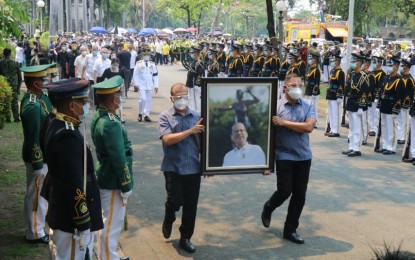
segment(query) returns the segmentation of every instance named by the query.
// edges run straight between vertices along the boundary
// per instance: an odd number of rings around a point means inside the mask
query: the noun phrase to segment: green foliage
[[[6,117],[10,110],[11,101],[12,97],[12,90],[5,77],[1,76],[0,77],[0,128],[1,130],[4,126],[6,119]]]
[[[7,0],[0,0],[0,41],[3,41],[4,38],[8,38],[10,34],[20,38],[21,31],[18,24],[24,23],[29,21],[26,10],[24,9],[22,5],[19,1]]]

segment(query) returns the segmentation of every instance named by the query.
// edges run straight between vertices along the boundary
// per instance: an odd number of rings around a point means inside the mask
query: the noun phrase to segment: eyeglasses
[[[172,100],[175,101],[183,99],[187,100],[189,99],[189,95],[178,95],[174,96],[171,96]]]
[[[239,130],[234,130],[231,132],[236,133],[243,133],[247,131],[243,129],[237,129]]]

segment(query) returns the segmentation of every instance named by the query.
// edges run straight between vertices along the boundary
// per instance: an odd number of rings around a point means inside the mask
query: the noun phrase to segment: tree
[[[26,10],[24,8],[20,3],[12,0],[0,0],[0,41],[2,41],[10,35],[20,38],[21,34],[21,30],[19,25],[22,23],[29,22]]]

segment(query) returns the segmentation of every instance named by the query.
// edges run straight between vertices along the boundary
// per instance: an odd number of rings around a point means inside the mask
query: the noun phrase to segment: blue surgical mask
[[[79,120],[81,121],[85,121],[89,113],[90,109],[89,103],[85,103],[87,104],[83,105],[83,114],[81,115],[79,115]]]
[[[255,50],[254,53],[256,56],[258,52]]]
[[[208,54],[208,58],[211,60],[212,59],[212,55],[210,54]]]
[[[195,57],[193,53],[191,53],[190,56],[193,60]]]
[[[94,57],[97,56],[98,52],[99,51],[92,51],[92,53]]]
[[[312,64],[312,60],[308,60],[307,62],[309,66],[310,65]]]
[[[350,65],[351,70],[352,69],[356,69],[356,62],[351,62]]]
[[[229,56],[232,57],[234,57],[234,53],[232,52],[230,52]]]
[[[376,64],[371,64],[370,68],[368,69],[371,71],[372,71],[376,68]]]
[[[335,62],[331,62],[330,65],[331,68],[334,68],[335,66]]]
[[[399,74],[403,74],[404,72],[404,70],[401,66],[399,69]]]
[[[291,65],[291,59],[287,59],[287,64]]]
[[[108,58],[108,54],[104,53],[103,55],[102,53],[102,59],[104,59]]]
[[[264,53],[263,51],[264,55],[268,55],[268,51],[264,51]]]
[[[389,74],[393,71],[393,67],[392,66],[387,66],[389,67],[386,67],[385,71],[388,75]]]

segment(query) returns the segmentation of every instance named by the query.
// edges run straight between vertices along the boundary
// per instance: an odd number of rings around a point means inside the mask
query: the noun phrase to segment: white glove
[[[337,104],[341,104],[343,101],[343,99],[341,98],[337,98]]]
[[[79,247],[81,251],[84,251],[85,249],[85,245],[87,245],[89,243],[91,234],[90,229],[86,229],[88,230],[80,231],[75,231],[75,234],[73,235],[73,239],[77,242],[79,243]]]
[[[37,176],[45,176],[47,172],[47,171],[42,168],[43,169],[35,170],[34,169],[34,174]]]
[[[392,119],[395,120],[399,117],[398,116],[397,114],[392,114]]]
[[[359,116],[363,116],[363,109],[359,108],[357,112],[357,113]]]
[[[131,190],[127,192],[121,192],[120,194],[122,198],[122,200],[123,206],[127,205],[128,199],[131,195],[132,194],[132,190]]]

